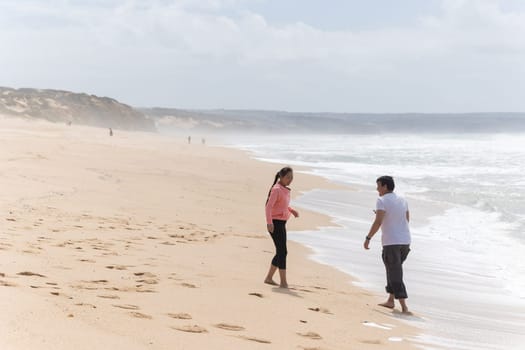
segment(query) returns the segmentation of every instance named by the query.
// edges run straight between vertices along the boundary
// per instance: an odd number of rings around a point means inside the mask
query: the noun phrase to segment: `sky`
[[[525,0],[178,0],[0,0],[0,86],[60,89],[111,97],[135,107],[167,107],[193,109],[252,109],[303,112],[398,113],[525,112]]]

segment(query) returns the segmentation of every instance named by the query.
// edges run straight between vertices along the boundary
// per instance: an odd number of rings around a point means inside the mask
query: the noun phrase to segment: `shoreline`
[[[263,348],[343,349],[351,346],[371,350],[379,345],[390,349],[415,348],[414,338],[419,331],[376,306],[376,296],[352,285],[350,275],[310,260],[308,247],[290,241],[290,290],[281,290],[262,283],[274,249],[264,230],[264,199],[276,169],[273,165],[250,159],[245,152],[199,145],[187,145],[183,142],[153,134],[116,131],[111,139],[105,129],[3,120],[8,126],[0,130],[0,140],[4,145],[0,155],[6,187],[0,241],[0,299],[7,315],[0,323],[7,334],[0,342],[5,349],[90,349],[94,346],[125,346],[130,349],[199,348],[203,347],[256,349]],[[290,220],[289,231],[317,229],[330,221],[326,215],[302,210],[300,220]],[[330,184],[322,178],[297,173],[293,195]]]
[[[467,349],[485,348],[475,335],[481,330],[485,330],[487,348],[500,349],[516,348],[519,341],[519,322],[523,320],[521,312],[524,303],[514,294],[510,294],[508,302],[497,300],[496,296],[501,294],[497,289],[478,294],[464,293],[470,288],[459,283],[466,277],[472,284],[471,288],[493,288],[498,285],[492,276],[474,272],[477,259],[464,261],[469,265],[458,270],[439,269],[440,261],[444,259],[439,255],[430,260],[425,258],[425,254],[433,253],[439,240],[432,236],[432,228],[437,218],[446,216],[449,211],[456,208],[446,203],[422,198],[419,194],[413,195],[408,194],[409,206],[416,210],[411,210],[411,230],[415,239],[413,243],[414,248],[409,258],[406,277],[410,295],[414,298],[414,304],[409,300],[409,305],[419,319],[412,319],[421,332],[418,336],[418,344],[426,348],[450,348],[459,347]],[[341,211],[333,215],[334,219],[342,228],[327,227],[324,232],[331,243],[318,247],[322,243],[315,232],[298,232],[289,238],[313,249],[310,259],[319,263],[329,265],[352,277],[355,285],[379,296],[384,277],[380,268],[374,271],[369,267],[378,263],[355,248],[362,243],[359,237],[371,226],[372,217],[369,222],[361,220],[370,209],[360,203],[373,203],[372,196],[365,195],[365,192],[373,193],[373,188],[352,184],[353,191],[348,191],[346,197],[354,197],[347,201],[338,201],[336,192],[319,190],[302,199],[306,208],[313,208],[317,202],[325,205],[320,212],[326,214],[335,203],[345,208],[351,208],[348,216],[341,216]],[[500,317],[499,322],[503,324],[507,335],[506,345],[498,340],[501,336],[498,330],[493,330],[492,317]],[[449,326],[450,319],[464,319],[470,320],[462,322],[460,327]],[[495,286],[487,286],[486,281],[477,278],[489,277],[489,282]],[[433,291],[442,287],[441,295],[436,295]],[[340,258],[345,254],[351,254],[353,259]],[[380,248],[376,247],[376,255],[380,257]],[[439,307],[440,303],[446,303],[448,307]],[[454,250],[459,248],[449,246],[448,250]],[[326,204],[331,196],[333,202]],[[350,236],[358,236],[357,241]],[[363,197],[371,197],[364,201]],[[375,242],[379,247],[381,242]],[[318,194],[326,192],[324,196]]]
[[[400,322],[410,330],[410,336],[402,338],[409,341],[407,348],[424,348],[431,345],[427,342],[422,328],[413,324],[422,320],[417,314],[411,319],[402,315],[398,310],[399,306],[396,302],[396,310],[389,310],[377,305],[381,300],[381,296],[361,283],[356,275],[330,263],[316,257],[318,253],[315,248],[297,238],[306,232],[322,233],[323,229],[331,229],[346,228],[343,224],[337,222],[339,218],[328,211],[316,208],[297,202],[302,200],[304,196],[316,191],[337,191],[341,190],[355,194],[363,191],[364,185],[339,183],[312,172],[312,167],[292,165],[295,175],[295,179],[291,186],[293,191],[299,174],[315,179],[313,184],[308,183],[306,190],[302,188],[292,196],[292,205],[296,204],[295,209],[305,210],[322,216],[328,220],[309,227],[294,226],[299,219],[291,217],[287,224],[288,238],[288,244],[293,246],[300,251],[300,259],[304,259],[313,263],[319,267],[325,268],[341,275],[345,284],[358,289],[365,295],[376,301],[367,303],[368,306],[373,306],[374,310],[392,317],[392,322]],[[250,159],[261,163],[273,165],[276,170],[283,166],[289,166],[289,164],[280,164],[270,160],[257,159],[255,152],[238,148],[229,145],[225,148],[243,152]],[[435,209],[437,205],[432,205],[427,201],[418,199],[418,204]],[[419,227],[428,223],[428,216],[422,222],[418,222]],[[441,204],[438,212],[440,213],[445,209]],[[439,349],[441,344],[431,344]],[[381,325],[375,325],[371,326],[381,328]],[[373,224],[371,219],[368,225]],[[375,257],[380,260],[380,255]],[[392,324],[386,324],[386,328]],[[321,180],[320,184],[315,182]],[[435,211],[433,215],[438,215]]]

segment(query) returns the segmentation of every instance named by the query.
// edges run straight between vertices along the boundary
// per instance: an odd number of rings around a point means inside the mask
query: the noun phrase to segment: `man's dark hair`
[[[394,181],[393,177],[389,176],[381,176],[375,181],[378,182],[382,185],[386,185],[388,190],[391,191],[393,191],[395,187]]]

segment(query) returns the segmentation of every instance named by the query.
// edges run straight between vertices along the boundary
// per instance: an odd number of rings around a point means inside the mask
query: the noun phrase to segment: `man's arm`
[[[406,217],[408,223],[410,220],[410,215],[408,209],[406,212]]]
[[[365,239],[364,243],[364,247],[365,249],[369,249],[369,245],[370,241],[375,234],[376,234],[380,227],[385,214],[385,210],[376,210],[376,216],[374,221],[370,229],[368,234]]]

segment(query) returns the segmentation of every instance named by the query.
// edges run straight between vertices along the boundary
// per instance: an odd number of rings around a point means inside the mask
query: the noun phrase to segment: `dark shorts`
[[[403,273],[402,264],[406,259],[410,251],[410,245],[390,245],[388,246],[383,246],[382,257],[385,266],[387,279],[386,292],[394,295],[396,299],[407,299],[407,295],[406,288],[403,281]]]

